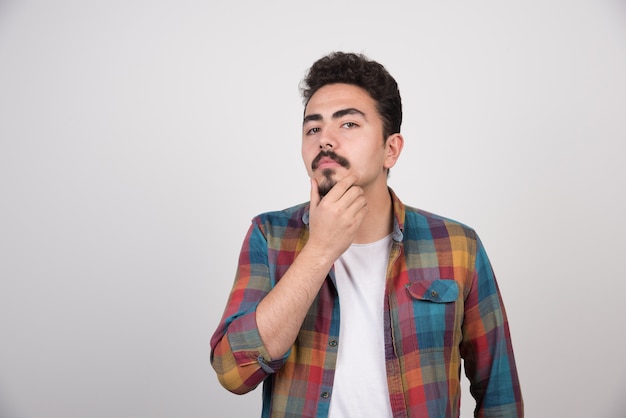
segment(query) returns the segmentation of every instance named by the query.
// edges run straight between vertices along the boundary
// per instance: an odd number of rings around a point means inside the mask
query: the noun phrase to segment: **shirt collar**
[[[403,241],[403,236],[405,216],[405,206],[400,200],[392,189],[388,188],[390,194],[392,199],[392,203],[394,215],[394,222],[392,234],[392,238],[394,241],[401,242]]]

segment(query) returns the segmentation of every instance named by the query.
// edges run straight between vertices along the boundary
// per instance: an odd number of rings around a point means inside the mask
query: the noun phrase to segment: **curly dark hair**
[[[378,112],[383,122],[383,134],[385,139],[395,133],[400,133],[402,118],[402,103],[397,83],[384,66],[362,54],[339,52],[333,52],[316,61],[311,67],[305,77],[300,84],[300,89],[305,107],[317,90],[328,84],[341,83],[355,85],[366,90],[375,101]]]

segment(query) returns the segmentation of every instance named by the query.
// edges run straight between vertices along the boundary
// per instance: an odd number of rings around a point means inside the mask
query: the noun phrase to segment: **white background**
[[[260,390],[238,397],[220,387],[209,362],[209,339],[219,320],[234,276],[240,246],[251,217],[262,211],[280,209],[308,199],[308,184],[299,149],[302,106],[297,86],[311,62],[334,49],[362,52],[384,64],[399,82],[404,104],[405,149],[389,183],[406,203],[462,221],[476,228],[485,244],[497,274],[508,313],[528,417],[620,418],[626,416],[625,308],[626,184],[626,4],[619,0],[441,1],[248,1],[230,2],[147,0],[80,1],[0,0],[0,416],[6,418],[146,418],[255,417],[260,413]],[[462,417],[471,417],[472,401],[464,396]]]

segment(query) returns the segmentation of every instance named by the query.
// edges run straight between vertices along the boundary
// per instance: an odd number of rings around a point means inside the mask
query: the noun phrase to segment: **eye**
[[[314,127],[306,131],[306,135],[313,135],[320,132],[321,129],[318,127]]]
[[[341,125],[341,126],[348,129],[354,128],[360,126],[357,123],[353,122],[346,122]]]

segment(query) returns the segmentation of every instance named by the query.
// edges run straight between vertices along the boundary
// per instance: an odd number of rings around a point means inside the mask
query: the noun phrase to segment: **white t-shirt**
[[[357,417],[375,417],[379,418],[392,417],[385,365],[383,308],[387,266],[393,238],[389,235],[378,241],[367,244],[353,244],[335,263],[335,273],[340,305],[340,326],[338,346],[338,355],[330,406],[329,417],[334,418]]]

